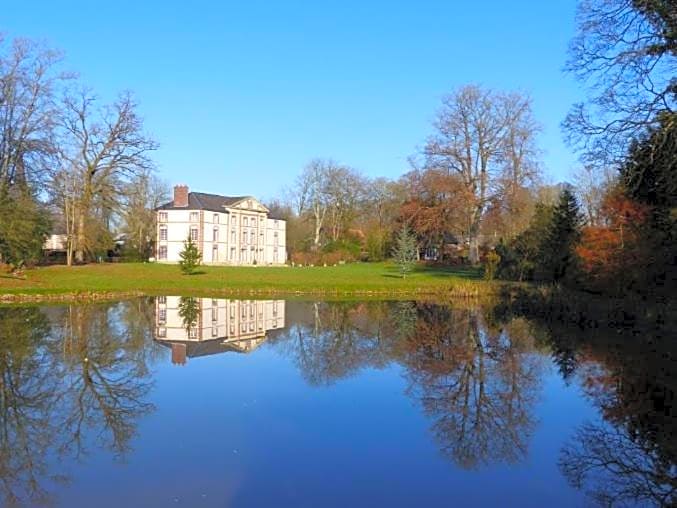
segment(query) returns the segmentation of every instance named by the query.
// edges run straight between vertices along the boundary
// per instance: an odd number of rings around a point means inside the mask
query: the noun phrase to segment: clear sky
[[[331,157],[373,176],[397,177],[408,169],[407,159],[423,144],[442,95],[463,84],[476,83],[498,89],[527,91],[533,98],[535,114],[545,129],[541,137],[546,174],[553,182],[569,178],[577,158],[564,144],[559,125],[571,104],[582,96],[574,80],[562,73],[568,43],[573,34],[576,0],[398,1],[247,1],[235,2],[119,0],[114,2],[36,0],[4,4],[0,13],[0,30],[8,35],[41,39],[66,53],[67,67],[80,73],[82,80],[109,101],[121,90],[131,89],[137,97],[148,130],[162,145],[156,156],[160,175],[170,183],[187,183],[194,190],[227,194],[253,194],[268,199],[290,184],[305,162],[314,156]]]

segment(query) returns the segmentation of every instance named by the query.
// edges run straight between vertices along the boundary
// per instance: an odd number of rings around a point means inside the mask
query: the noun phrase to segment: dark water
[[[677,385],[672,339],[657,329],[585,329],[531,320],[503,309],[406,302],[352,302],[240,301],[165,297],[108,304],[0,308],[0,502],[8,506],[187,507],[272,506],[666,506],[675,501],[677,442],[674,398]]]

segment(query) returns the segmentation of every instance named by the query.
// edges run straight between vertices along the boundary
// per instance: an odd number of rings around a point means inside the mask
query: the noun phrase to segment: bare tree
[[[46,176],[56,153],[54,138],[54,134],[59,115],[58,102],[55,98],[59,87],[68,76],[57,71],[60,58],[59,53],[26,39],[16,39],[12,41],[5,41],[0,35],[0,185],[10,185],[30,181],[42,181]]]
[[[65,207],[67,222],[71,221],[74,235],[69,245],[74,250],[76,261],[83,261],[87,253],[91,253],[94,247],[89,220],[97,209],[104,220],[119,203],[125,182],[154,169],[148,154],[158,147],[143,131],[142,119],[138,116],[136,104],[129,93],[122,94],[114,104],[99,108],[96,98],[86,89],[78,93],[69,95],[64,100],[64,110],[62,126],[64,133],[63,163],[59,180],[66,183],[64,188],[74,193],[60,200]]]
[[[169,186],[150,172],[146,171],[129,181],[125,186],[123,194],[124,205],[122,212],[122,229],[126,235],[125,250],[133,252],[141,259],[146,260],[152,255],[152,247],[156,230],[156,218],[155,209],[170,199]]]
[[[587,162],[595,162],[600,165],[618,162],[626,152],[630,140],[638,137],[658,121],[658,113],[675,111],[677,96],[677,7],[674,0],[583,0],[580,5],[577,17],[578,33],[570,45],[570,56],[565,68],[587,85],[591,96],[587,104],[575,104],[564,122],[569,141],[584,152]]]
[[[508,176],[510,181],[521,183],[538,171],[537,158],[538,152],[535,148],[535,137],[538,131],[538,127],[532,116],[530,98],[517,93],[498,93],[469,84],[445,97],[434,125],[436,132],[429,138],[424,151],[427,166],[449,173],[459,174],[468,193],[473,198],[465,203],[470,249],[470,261],[476,264],[479,260],[479,237],[483,216],[489,202],[505,190],[498,184]]]
[[[356,217],[359,209],[365,201],[366,179],[355,169],[345,166],[334,166],[328,168],[326,179],[326,191],[328,200],[329,226],[331,240],[337,241]]]

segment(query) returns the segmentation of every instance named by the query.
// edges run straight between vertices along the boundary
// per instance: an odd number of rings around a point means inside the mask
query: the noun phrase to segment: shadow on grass
[[[410,275],[417,274],[440,278],[455,278],[469,280],[482,280],[482,272],[481,268],[466,266],[436,266],[416,265],[410,273]],[[391,266],[386,269],[388,273],[382,274],[383,277],[392,278],[402,278],[398,266]]]

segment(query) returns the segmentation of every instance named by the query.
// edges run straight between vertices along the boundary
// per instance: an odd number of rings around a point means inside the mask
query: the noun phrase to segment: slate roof
[[[230,344],[224,344],[223,342],[224,338],[213,339],[200,341],[184,341],[158,340],[159,344],[165,347],[171,348],[173,344],[186,344],[186,358],[192,358],[213,355],[228,352],[243,353],[243,351]]]
[[[187,207],[175,207],[173,200],[157,208],[157,210],[170,210],[174,209],[191,210],[202,210],[218,212],[223,212],[223,206],[231,206],[245,199],[256,199],[250,196],[224,196],[213,194],[194,192],[189,192],[188,197],[189,202]]]

